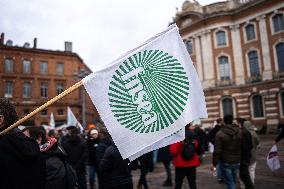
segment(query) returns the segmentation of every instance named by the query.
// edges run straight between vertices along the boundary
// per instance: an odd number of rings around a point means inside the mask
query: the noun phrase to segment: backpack
[[[183,141],[182,152],[181,150],[181,155],[184,160],[189,160],[193,159],[193,158],[195,154],[195,143],[193,139],[189,139],[187,138]]]
[[[65,169],[65,177],[66,185],[66,189],[79,189],[80,187],[78,183],[78,179],[75,171],[72,167],[67,161],[63,161]]]

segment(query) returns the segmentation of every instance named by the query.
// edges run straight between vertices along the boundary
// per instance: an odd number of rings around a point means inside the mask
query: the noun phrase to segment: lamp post
[[[86,102],[85,98],[86,100],[84,89],[83,87],[80,88],[81,96],[81,108],[82,120],[82,124],[85,129],[86,126]],[[81,68],[78,73],[76,70],[73,74],[75,80],[81,80],[90,73],[87,72],[89,71],[87,71],[83,68]]]

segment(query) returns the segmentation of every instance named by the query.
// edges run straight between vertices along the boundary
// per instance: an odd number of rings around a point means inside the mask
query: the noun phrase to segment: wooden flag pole
[[[44,104],[33,111],[10,126],[1,132],[0,135],[2,135],[15,128],[25,121],[32,117],[36,114],[43,110],[54,103],[62,98],[67,95],[79,88],[79,87],[83,85],[83,82],[81,81],[79,81],[72,86],[67,89],[55,97],[51,99]]]

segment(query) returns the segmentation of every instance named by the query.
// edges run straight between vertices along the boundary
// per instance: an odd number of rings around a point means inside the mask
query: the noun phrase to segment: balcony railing
[[[219,87],[230,86],[235,85],[235,81],[230,79],[225,79],[227,80],[217,80],[216,82],[216,86]]]
[[[284,72],[275,72],[273,75],[273,79],[278,80],[276,79],[284,78]]]
[[[262,80],[262,76],[260,75],[256,75],[254,76],[249,77],[246,79],[246,83],[255,83],[263,81]]]

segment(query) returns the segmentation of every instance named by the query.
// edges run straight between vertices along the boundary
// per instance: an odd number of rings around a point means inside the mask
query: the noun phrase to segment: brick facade
[[[273,22],[272,18],[276,14],[284,15],[284,5],[282,0],[229,0],[229,1],[214,3],[206,6],[202,6],[196,1],[185,1],[181,10],[177,12],[174,21],[178,26],[181,34],[184,41],[192,41],[193,45],[193,52],[191,56],[196,68],[204,89],[206,99],[208,114],[208,119],[201,120],[205,126],[211,126],[214,120],[224,115],[223,100],[227,98],[231,99],[234,117],[242,117],[252,121],[256,126],[267,125],[273,128],[280,123],[284,123],[283,106],[282,108],[283,100],[284,84],[283,71],[279,70],[278,65],[284,63],[277,60],[275,45],[284,43],[284,29],[278,32],[273,32]],[[230,79],[224,80],[220,79],[219,57],[224,56],[228,57],[230,75]],[[251,76],[248,52],[256,51],[260,75]],[[263,110],[263,115],[255,117],[253,101],[254,95],[260,95],[263,107],[257,107]],[[216,44],[216,32],[224,30],[226,38],[226,45],[218,47]],[[249,24],[253,25],[255,36],[254,40],[247,40],[246,32],[246,28]]]
[[[57,95],[57,86],[62,85],[64,90],[76,83],[79,80],[74,77],[74,73],[78,72],[82,69],[84,69],[86,73],[91,73],[91,70],[86,66],[81,58],[77,54],[70,51],[61,51],[45,50],[36,48],[36,39],[35,42],[34,47],[21,47],[4,44],[4,34],[1,35],[0,52],[0,97],[5,97],[5,86],[8,82],[12,82],[13,89],[12,96],[9,97],[16,107],[19,117],[23,117],[24,116]],[[49,122],[51,111],[54,114],[56,125],[60,125],[66,122],[67,116],[67,107],[69,106],[79,121],[82,123],[82,93],[79,91],[83,89],[86,97],[86,123],[89,124],[99,119],[98,114],[89,97],[84,88],[78,89],[47,108],[47,115],[43,115],[39,113],[25,123],[27,125],[37,125],[48,124]],[[8,73],[5,70],[5,60],[10,58],[13,62],[13,71]],[[23,60],[31,61],[30,72],[28,73],[24,73],[23,68]],[[30,95],[27,97],[24,96],[24,83],[29,83],[31,87],[30,90]],[[41,84],[47,84],[47,97],[42,97],[41,92]],[[47,73],[41,73],[41,62],[47,62]],[[63,73],[57,73],[57,64],[63,64]]]

